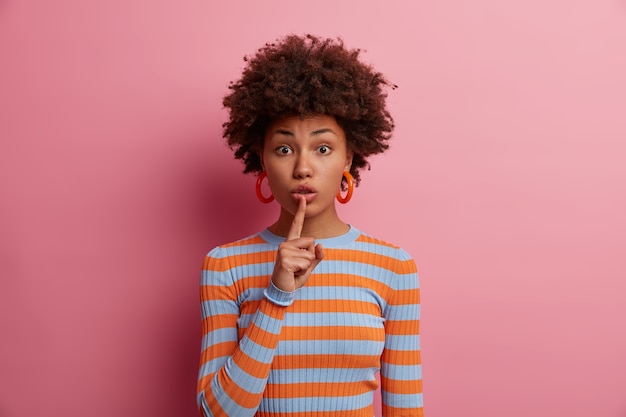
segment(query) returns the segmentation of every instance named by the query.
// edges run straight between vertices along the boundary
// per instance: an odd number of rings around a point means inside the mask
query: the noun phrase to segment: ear
[[[351,167],[354,155],[353,152],[348,150],[346,154],[346,161],[344,169],[344,171],[350,172]]]

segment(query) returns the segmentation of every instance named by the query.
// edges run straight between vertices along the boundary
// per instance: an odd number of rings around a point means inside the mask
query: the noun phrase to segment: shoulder
[[[257,264],[270,262],[275,256],[275,249],[262,237],[262,233],[258,233],[242,239],[219,245],[210,250],[204,258],[202,269],[210,271],[226,271],[235,268],[245,268]]]
[[[404,249],[397,245],[370,235],[364,232],[359,230],[359,234],[354,243],[358,249],[382,255],[391,257],[400,261],[407,261],[412,260],[411,255]]]
[[[395,274],[415,274],[417,270],[414,260],[408,252],[399,246],[382,239],[373,236],[352,227],[353,239],[347,244],[336,248],[336,252],[332,252],[332,258],[353,264],[358,263],[371,266],[381,272],[385,271]]]
[[[260,232],[247,237],[231,242],[221,244],[210,250],[206,256],[214,258],[223,258],[229,256],[254,252],[258,251],[267,246],[267,242],[262,237]]]

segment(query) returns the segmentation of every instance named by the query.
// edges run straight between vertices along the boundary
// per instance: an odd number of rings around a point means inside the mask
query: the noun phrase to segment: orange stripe
[[[372,381],[344,382],[327,382],[305,383],[281,384],[268,384],[265,398],[292,398],[315,397],[340,397],[358,395],[375,390],[378,386],[378,382],[374,380]]]
[[[422,381],[420,380],[409,381],[405,380],[393,380],[385,378],[381,376],[381,384],[385,387],[385,391],[390,393],[397,394],[417,394],[422,393]]]
[[[346,355],[332,355],[284,355],[276,357],[272,365],[273,369],[292,369],[315,368],[324,368],[328,367],[333,368],[369,367],[379,363],[379,356],[375,355],[349,355],[347,358]]]
[[[209,407],[213,416],[226,416],[226,414],[219,404],[216,400],[213,400],[209,405]]]
[[[239,343],[235,341],[229,341],[215,344],[210,346],[202,352],[201,358],[202,360],[201,365],[213,359],[221,357],[230,356],[236,349]]]
[[[347,414],[351,417],[370,417],[374,416],[374,412],[373,405],[371,405],[361,409],[353,410],[345,411],[347,410],[331,411],[321,411],[317,412],[313,411],[295,412],[288,413],[288,417],[345,417]],[[264,417],[277,415],[270,412],[261,413],[263,412],[258,412],[255,416],[260,416]],[[411,415],[410,413],[405,415]]]
[[[224,314],[222,315],[218,315],[207,317],[202,320],[202,328],[206,330],[203,334],[207,334],[209,331],[218,329],[226,327],[232,327],[237,322],[238,316],[234,314]]]
[[[220,300],[224,300],[235,299],[237,295],[236,289],[232,286],[227,286],[219,285],[221,286],[211,285],[200,285],[200,301]]]
[[[412,366],[421,364],[421,358],[420,351],[391,351],[387,349],[382,353],[381,360],[386,363],[396,365],[403,365]]]
[[[252,301],[247,301],[241,304],[240,309],[241,316],[242,315],[249,314],[253,314],[258,310],[261,300],[250,300]]]
[[[392,305],[403,305],[419,303],[420,301],[420,292],[418,288],[413,288],[415,289],[399,290],[395,291],[392,297],[388,302]]]
[[[238,254],[216,259],[207,257],[203,265],[203,270],[219,272],[223,272],[233,267],[231,266],[243,267],[260,263],[274,262],[276,258],[276,251],[264,251],[262,252],[255,252],[247,254]]]
[[[266,299],[261,300],[259,310],[264,314],[277,320],[282,320],[284,317],[286,307],[277,305],[271,302]]]
[[[252,341],[259,345],[269,349],[274,349],[278,342],[279,336],[268,332],[258,327],[253,323],[250,324],[248,335]]]
[[[237,351],[233,356],[233,360],[241,369],[245,370],[248,374],[257,378],[266,378],[269,373],[270,365],[257,361],[241,351]]]
[[[267,243],[264,239],[257,235],[255,235],[250,238],[246,238],[241,240],[228,243],[220,246],[222,248],[235,247],[249,245],[254,244],[258,244]]]
[[[198,383],[198,392],[204,391],[208,388],[209,388],[211,380],[215,374],[216,373],[211,373],[207,375],[206,375],[199,380]],[[206,395],[206,391],[205,392],[205,397]]]
[[[261,288],[265,289],[269,285],[270,279],[270,275],[262,275],[260,276],[248,276],[244,278],[238,280],[236,284],[237,287],[242,289],[257,288]]]
[[[369,243],[373,243],[382,246],[384,246],[398,249],[398,246],[392,244],[378,239],[370,236],[368,236],[361,234],[355,241]]]
[[[398,272],[404,274],[417,273],[418,271],[415,262],[411,259],[412,260],[401,261],[399,264],[399,268]]]
[[[385,327],[387,334],[394,335],[412,335],[419,334],[419,320],[408,320],[406,321],[388,321],[385,323]]]
[[[381,315],[380,306],[376,304],[364,301],[344,300],[323,300],[295,300],[292,308],[290,312],[295,313],[311,313],[344,312],[368,314],[377,316]]]
[[[312,340],[319,340],[321,336],[326,340],[352,340],[356,341],[367,340],[371,340],[374,335],[379,336],[377,341],[384,341],[384,335],[383,331],[374,331],[377,329],[367,328],[362,328],[354,326],[304,326],[300,327],[290,326],[285,326],[282,331],[281,340],[293,340],[297,341]]]
[[[329,260],[344,261],[352,261],[367,264],[392,270],[398,273],[403,274],[416,273],[417,271],[415,263],[413,259],[401,260],[390,256],[353,249],[329,249],[325,251],[325,259]]]
[[[394,258],[374,253],[370,253],[359,250],[345,249],[327,249],[324,254],[324,259],[338,261],[352,261],[384,268],[389,269],[394,267],[397,263],[401,262]]]
[[[383,403],[382,408],[383,415],[388,416],[405,416],[420,417],[424,417],[424,413],[423,408],[416,409],[412,408],[403,408],[391,407],[384,404]]]

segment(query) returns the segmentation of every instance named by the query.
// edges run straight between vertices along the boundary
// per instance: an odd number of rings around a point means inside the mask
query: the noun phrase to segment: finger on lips
[[[299,202],[298,208],[294,216],[291,227],[289,231],[287,236],[287,240],[295,239],[300,237],[304,222],[305,215],[306,209],[306,200],[303,195]]]
[[[321,244],[316,244],[314,238],[310,237],[302,237],[301,234],[305,220],[306,204],[306,200],[303,196],[299,202],[298,207],[287,235],[286,240],[279,245],[279,258],[282,259],[281,264],[283,269],[293,274],[293,278],[300,282],[300,284],[296,284],[296,288],[304,284],[302,280],[309,276],[311,272],[324,257],[323,249]]]

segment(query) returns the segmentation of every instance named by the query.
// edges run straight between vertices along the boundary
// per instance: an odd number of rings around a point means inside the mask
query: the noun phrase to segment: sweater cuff
[[[280,289],[274,285],[272,281],[270,281],[270,285],[264,290],[264,294],[267,299],[273,303],[282,306],[288,306],[292,304],[295,298],[296,290],[292,292],[287,292]]]

